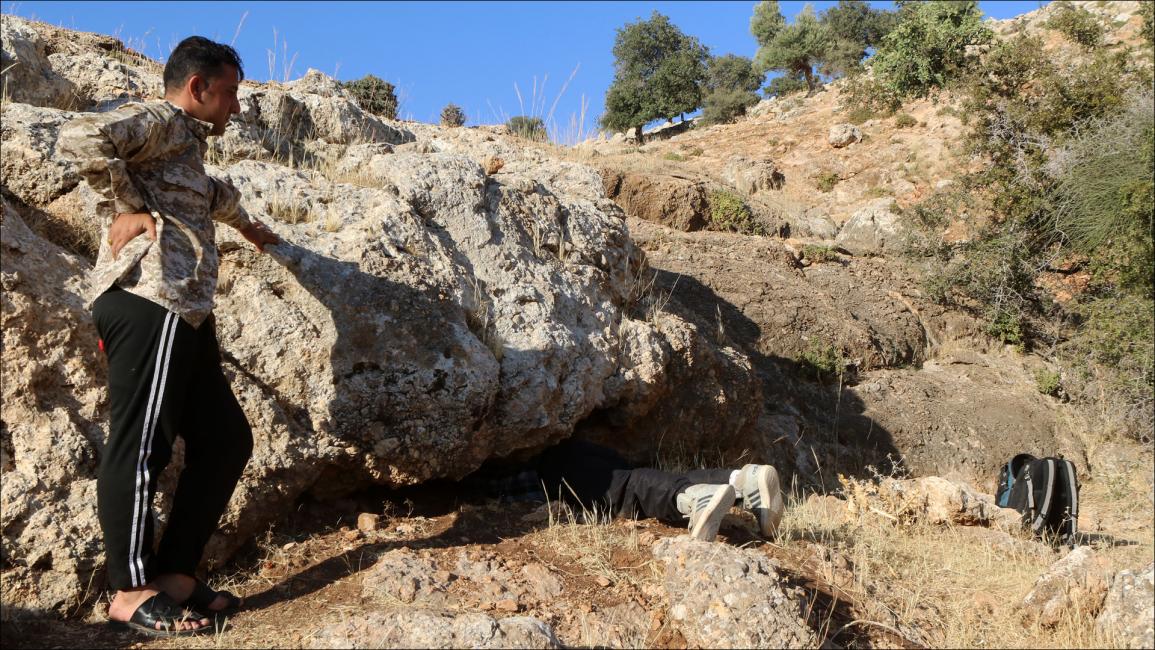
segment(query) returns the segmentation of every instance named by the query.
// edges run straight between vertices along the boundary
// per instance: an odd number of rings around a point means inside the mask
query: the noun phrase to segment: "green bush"
[[[1105,30],[1096,17],[1084,9],[1075,7],[1068,2],[1056,3],[1056,10],[1044,25],[1048,28],[1059,31],[1072,41],[1077,43],[1087,48],[1092,49],[1102,44]]]
[[[767,235],[766,229],[760,222],[756,220],[749,208],[739,195],[725,190],[712,190],[707,197],[710,208],[710,230],[726,231],[752,235]]]
[[[1140,4],[1139,12],[1142,19],[1141,35],[1147,41],[1149,45],[1155,44],[1155,3],[1148,2],[1144,2]]]
[[[917,125],[918,121],[912,116],[902,112],[895,117],[895,124],[896,128],[909,128]]]
[[[1044,369],[1039,369],[1034,372],[1037,390],[1042,394],[1050,396],[1058,396],[1061,388],[1061,373]]]
[[[1153,214],[1155,206],[1155,100],[1149,93],[1135,94],[1122,113],[1090,122],[1069,142],[1062,155],[1053,198],[1055,228],[1066,236],[1076,250],[1092,258],[1097,281],[1150,296],[1155,288],[1155,249],[1152,242]]]
[[[865,106],[857,106],[849,110],[845,115],[846,121],[855,125],[859,125],[878,116],[876,112],[870,108]]]
[[[834,378],[842,379],[846,370],[847,361],[834,345],[821,343],[815,339],[811,339],[806,350],[801,353],[800,363],[814,373],[818,381],[824,381]]]
[[[457,105],[450,103],[445,106],[441,112],[440,117],[440,123],[442,126],[455,127],[459,127],[464,125],[466,121],[466,116],[463,110]]]
[[[705,96],[701,120],[704,125],[708,125],[729,123],[744,115],[747,109],[759,101],[757,95],[752,92],[740,89],[723,90],[711,91]]]
[[[841,179],[836,172],[829,170],[824,170],[815,178],[816,184],[816,188],[823,192],[830,192]]]
[[[982,24],[982,14],[975,1],[958,1],[954,2],[926,2],[905,4],[898,24],[882,41],[871,61],[875,76],[883,86],[900,96],[925,97],[934,89],[939,88],[958,78],[978,60],[974,46],[989,44],[994,34]]]
[[[342,83],[341,86],[350,93],[362,109],[371,113],[391,120],[397,118],[398,101],[393,84],[384,81],[376,76],[370,74],[358,80]]]
[[[506,126],[512,134],[530,140],[539,141],[543,141],[547,139],[547,135],[544,123],[540,117],[514,116],[509,119]]]
[[[805,91],[808,89],[805,79],[799,76],[785,74],[774,78],[764,87],[763,92],[764,96],[769,97],[783,97]]]
[[[841,104],[871,116],[880,115],[891,115],[901,108],[903,100],[900,94],[871,77],[857,76],[845,80],[842,91]]]
[[[668,152],[663,155],[663,159],[668,161],[681,162],[685,161],[685,157],[675,152]]]
[[[815,263],[834,261],[838,261],[840,258],[836,251],[832,247],[814,244],[808,244],[803,246],[802,253],[803,257],[808,260]]]

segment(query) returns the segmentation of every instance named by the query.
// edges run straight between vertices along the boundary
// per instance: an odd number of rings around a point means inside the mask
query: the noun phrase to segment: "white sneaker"
[[[694,539],[702,541],[714,541],[723,518],[736,499],[736,492],[731,485],[694,484],[676,496],[678,510],[689,519],[689,535]]]
[[[778,474],[774,467],[766,465],[747,464],[741,469],[737,479],[738,495],[742,501],[742,508],[753,512],[758,522],[762,535],[766,537],[773,537],[776,533],[784,513],[784,502],[780,488]]]

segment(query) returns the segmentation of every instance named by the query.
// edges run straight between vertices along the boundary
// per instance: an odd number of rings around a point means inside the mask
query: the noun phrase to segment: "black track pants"
[[[623,458],[611,449],[585,441],[570,438],[542,453],[537,470],[550,499],[561,498],[575,505],[627,518],[655,518],[670,524],[681,524],[686,520],[676,507],[676,496],[692,484],[728,484],[731,469],[703,469],[677,473],[648,468],[634,468]]]
[[[98,473],[98,514],[103,533],[110,587],[119,590],[142,586],[164,573],[194,574],[208,540],[216,528],[252,451],[252,431],[222,372],[218,344],[211,318],[196,329],[173,313],[155,303],[114,287],[97,299],[92,312],[109,361],[110,432]],[[162,539],[155,549],[152,503],[159,475],[169,462],[176,435],[185,438],[185,460]]]

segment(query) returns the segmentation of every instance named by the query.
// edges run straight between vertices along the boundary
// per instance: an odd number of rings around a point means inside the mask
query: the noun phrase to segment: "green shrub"
[[[976,47],[989,43],[994,34],[982,24],[982,14],[975,1],[912,3],[900,13],[901,18],[896,27],[886,35],[872,59],[873,71],[880,84],[901,97],[922,97],[958,78],[977,61]]]
[[[1155,44],[1155,3],[1147,2],[1140,3],[1139,13],[1142,18],[1141,34],[1149,45]]]
[[[440,117],[440,122],[442,126],[455,127],[459,127],[464,125],[466,121],[466,116],[463,110],[457,105],[450,103],[445,106],[441,112]]]
[[[1051,396],[1058,396],[1061,388],[1061,373],[1044,369],[1039,369],[1034,373],[1037,389],[1041,394]]]
[[[808,244],[803,246],[802,253],[804,258],[815,263],[819,263],[840,260],[839,256],[835,250],[828,246],[813,244]]]
[[[676,162],[681,162],[685,161],[685,157],[677,153],[673,152],[668,152],[663,155],[663,159]]]
[[[783,97],[809,90],[805,79],[797,75],[782,75],[772,79],[763,89],[764,96],[768,97]]]
[[[814,339],[811,339],[806,350],[801,353],[800,363],[814,373],[817,381],[824,381],[834,378],[842,379],[846,370],[847,361],[835,346],[831,344],[824,344]]]
[[[1103,285],[1109,284],[1148,295],[1155,289],[1155,249],[1152,242],[1153,216],[1155,204],[1155,100],[1149,92],[1133,95],[1124,112],[1087,123],[1064,149],[1054,191],[1054,227],[1066,236],[1076,250],[1092,258],[1096,282]]]
[[[902,112],[895,117],[895,124],[896,128],[909,128],[917,125],[918,121],[912,116]]]
[[[709,193],[708,200],[710,208],[710,230],[735,232],[752,235],[767,235],[766,228],[756,220],[749,208],[739,195],[725,190],[714,190]]]
[[[829,170],[823,170],[816,178],[816,188],[823,192],[830,192],[841,179],[836,172]]]
[[[759,101],[757,95],[751,92],[743,90],[719,90],[708,93],[705,97],[701,119],[704,126],[709,125],[730,123],[745,114],[747,109]]]
[[[875,111],[868,107],[864,106],[857,106],[849,110],[845,115],[846,121],[855,125],[859,125],[878,116]]]
[[[537,141],[543,141],[547,139],[547,135],[544,123],[540,117],[514,116],[509,119],[506,126],[513,135],[527,139]]]
[[[370,74],[358,80],[342,83],[341,86],[350,93],[362,109],[371,113],[391,120],[397,118],[398,101],[393,84],[384,81],[376,76]]]
[[[844,82],[840,101],[843,106],[870,111],[872,117],[876,114],[888,116],[896,112],[902,106],[903,98],[899,93],[881,83],[876,78],[859,75],[848,79]]]
[[[1096,17],[1084,9],[1075,7],[1068,2],[1058,3],[1055,11],[1045,24],[1045,27],[1059,31],[1072,41],[1077,43],[1087,48],[1092,49],[1102,44],[1105,30]]]
[[[1096,405],[1129,437],[1148,443],[1152,443],[1155,393],[1155,305],[1151,297],[1128,293],[1107,293],[1086,300],[1075,308],[1075,314],[1083,321],[1077,331],[1060,349],[1061,356],[1074,370],[1073,385],[1065,391],[1079,401]]]

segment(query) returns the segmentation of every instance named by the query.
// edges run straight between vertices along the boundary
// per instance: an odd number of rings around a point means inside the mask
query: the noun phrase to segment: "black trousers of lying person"
[[[671,525],[684,525],[686,517],[677,507],[677,496],[693,484],[728,484],[732,471],[727,469],[700,469],[674,473],[651,468],[635,468],[614,450],[586,441],[571,438],[542,452],[536,463],[537,474],[551,500],[560,498],[573,506],[626,518],[654,518]]]

